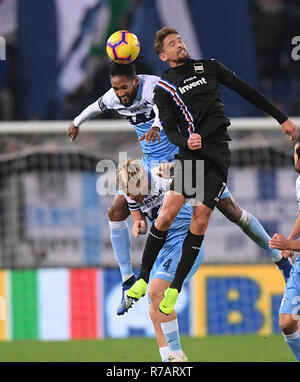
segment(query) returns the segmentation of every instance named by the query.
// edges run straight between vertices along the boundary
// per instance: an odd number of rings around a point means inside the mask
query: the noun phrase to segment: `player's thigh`
[[[167,191],[164,197],[163,204],[158,217],[155,224],[156,228],[160,230],[168,230],[168,229],[171,225],[175,219],[185,201],[185,197],[184,196],[173,191]]]
[[[127,202],[125,196],[121,193],[117,193],[112,204],[111,205],[108,209],[108,216],[110,221],[119,221],[126,220],[130,213]]]
[[[177,268],[179,262],[181,257],[182,250],[182,246],[189,227],[187,223],[181,227],[177,227],[176,229],[171,229],[168,234],[166,242],[164,246],[159,253],[158,257],[154,264],[153,268],[150,275],[150,280],[155,279],[162,279],[170,283],[173,281]],[[184,283],[188,282],[191,277],[196,273],[203,261],[204,255],[204,245],[202,244],[198,255],[194,263],[192,268],[185,279]]]

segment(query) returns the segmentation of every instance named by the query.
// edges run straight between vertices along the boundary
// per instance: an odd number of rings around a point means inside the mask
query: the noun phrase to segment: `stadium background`
[[[164,25],[174,25],[184,38],[193,57],[215,57],[261,91],[296,122],[300,112],[300,62],[292,59],[292,37],[299,35],[300,7],[297,1],[287,0],[209,0],[155,0],[134,1],[128,0],[42,0],[1,0],[0,5],[0,35],[6,38],[6,61],[0,61],[0,175],[0,340],[34,339],[51,340],[84,339],[112,337],[154,336],[148,312],[147,298],[142,300],[125,317],[117,317],[115,313],[120,297],[120,279],[110,242],[106,211],[114,196],[99,196],[96,189],[100,174],[95,171],[97,163],[106,158],[117,164],[119,152],[127,152],[128,157],[140,157],[141,153],[132,128],[112,111],[83,126],[77,142],[70,144],[67,135],[68,123],[85,107],[109,89],[109,63],[104,53],[107,37],[117,29],[126,28],[136,33],[140,40],[142,51],[136,63],[138,73],[160,74],[165,68],[153,54],[153,40],[155,32]],[[213,215],[206,238],[204,264],[181,294],[177,309],[182,334],[190,336],[254,334],[267,335],[278,332],[278,310],[284,286],[283,278],[264,250],[257,247],[233,224],[216,211]],[[232,163],[229,179],[229,188],[241,207],[256,215],[270,235],[279,232],[288,235],[297,215],[295,192],[296,174],[293,170],[293,146],[277,124],[227,89],[221,88],[227,114],[232,120],[231,137]],[[145,238],[131,241],[134,266],[138,267]]]

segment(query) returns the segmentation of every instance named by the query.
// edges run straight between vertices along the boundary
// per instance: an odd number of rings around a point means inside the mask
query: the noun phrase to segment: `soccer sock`
[[[294,333],[289,335],[285,335],[283,332],[283,335],[287,344],[291,350],[295,357],[298,362],[300,362],[300,335],[298,331],[298,330]]]
[[[166,339],[168,343],[169,353],[175,356],[182,356],[182,351],[180,341],[179,329],[178,324],[178,320],[176,319],[168,322],[162,323],[161,322],[161,327]]]
[[[161,358],[162,362],[167,362],[168,360],[169,352],[169,348],[167,347],[161,347],[160,346],[159,351]]]
[[[176,288],[180,292],[184,281],[186,277],[191,269],[199,253],[200,248],[204,238],[204,235],[196,235],[190,232],[189,230],[184,240],[182,247],[182,251],[181,258],[178,264],[174,278],[169,288]]]
[[[150,273],[152,269],[154,263],[160,251],[164,245],[167,237],[168,231],[161,231],[157,229],[154,224],[153,224],[149,232],[144,251],[142,259],[142,264],[138,279],[142,279],[148,283]]]
[[[131,260],[131,255],[130,250],[131,244],[129,231],[127,221],[126,220],[117,222],[109,221],[110,231],[110,238],[115,256],[116,259],[119,265],[120,270],[123,282],[129,279],[133,274],[133,270]]]
[[[268,253],[274,262],[277,262],[282,259],[282,257],[279,250],[275,249],[269,247],[269,243],[270,237],[256,218],[246,211],[242,209],[242,215],[239,222],[235,223],[242,229],[244,233],[258,245],[262,248],[267,250]]]

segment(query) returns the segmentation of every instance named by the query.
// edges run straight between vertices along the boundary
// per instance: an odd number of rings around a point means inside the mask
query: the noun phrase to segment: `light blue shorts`
[[[279,313],[283,313],[290,314],[300,315],[300,257],[298,257],[295,262],[290,274],[280,306]]]
[[[158,278],[163,279],[167,281],[172,282],[181,256],[182,245],[190,225],[185,225],[179,229],[178,228],[174,230],[170,229],[164,246],[160,252],[155,262],[150,275],[149,282],[154,278]],[[204,245],[202,244],[198,255],[192,268],[185,279],[184,283],[188,282],[190,279],[196,272],[200,266],[203,260],[204,254]]]
[[[220,199],[224,199],[230,197],[231,197],[231,195],[227,185],[226,186],[220,198]]]

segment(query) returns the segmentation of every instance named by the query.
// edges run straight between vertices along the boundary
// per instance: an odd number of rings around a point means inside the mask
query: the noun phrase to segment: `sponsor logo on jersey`
[[[198,62],[193,64],[195,72],[198,74],[200,74],[204,72],[203,62],[202,64],[202,62]]]
[[[186,85],[182,87],[178,87],[179,90],[181,94],[183,94],[187,91],[191,90],[191,89],[196,87],[200,85],[204,85],[208,83],[207,82],[205,78],[203,76],[202,78],[196,81],[192,82],[191,83]]]
[[[197,77],[195,76],[191,76],[193,77],[190,77],[184,80],[183,83],[186,83],[195,79],[197,79]]]

